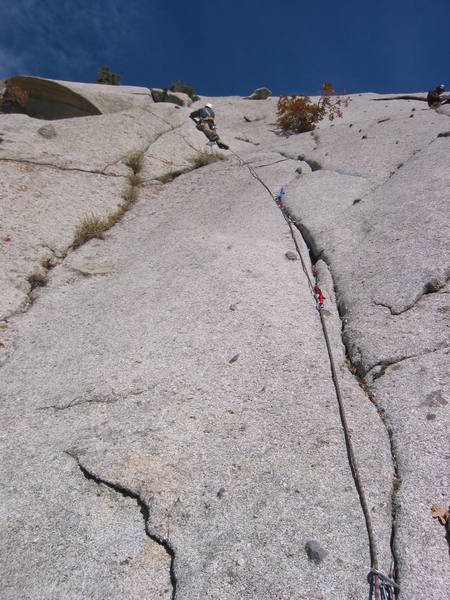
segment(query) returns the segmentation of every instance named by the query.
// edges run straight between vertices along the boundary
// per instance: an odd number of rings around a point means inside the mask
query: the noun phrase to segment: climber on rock
[[[215,120],[215,114],[211,103],[207,103],[204,107],[192,112],[189,117],[196,123],[196,128],[203,132],[210,142],[214,142],[222,149],[227,149],[230,147],[221,141],[216,129]]]
[[[450,104],[450,99],[448,95],[444,96],[443,95],[445,91],[445,86],[441,84],[434,89],[429,91],[427,97],[427,103],[430,108],[437,108],[444,104]]]

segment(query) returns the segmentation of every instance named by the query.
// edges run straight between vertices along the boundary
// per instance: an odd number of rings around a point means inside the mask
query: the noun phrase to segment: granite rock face
[[[0,115],[0,336],[1,500],[0,505],[2,598],[63,598],[290,599],[368,598],[369,546],[366,525],[349,463],[323,329],[310,283],[318,283],[325,297],[323,315],[376,541],[380,568],[387,575],[394,557],[401,598],[441,600],[449,587],[446,530],[430,517],[432,503],[448,504],[448,266],[449,136],[449,109],[430,110],[414,100],[377,101],[374,94],[355,95],[341,120],[321,123],[317,131],[284,138],[274,127],[277,98],[258,103],[235,97],[213,98],[220,137],[232,147],[227,159],[193,170],[192,158],[211,149],[189,118],[189,106],[153,101],[149,90],[58,82],[65,90],[84,98],[101,113],[72,119],[38,119],[25,115]],[[103,236],[72,250],[73,231],[86,214],[106,217],[116,210],[130,181],[129,155],[142,152],[141,183],[135,205]],[[274,194],[284,186],[287,208],[303,234],[292,232],[269,194],[249,172],[247,162]]]
[[[191,106],[192,102],[191,98],[186,94],[182,92],[175,92],[163,89],[157,88],[152,88],[151,92],[154,102],[166,102],[175,104],[179,106]]]
[[[125,86],[113,86],[101,84],[82,84],[74,82],[57,81],[36,77],[28,77],[18,76],[9,79],[10,83],[15,84],[28,93],[28,99],[25,110],[28,115],[35,118],[53,120],[111,113],[136,108],[143,108],[154,102],[148,88]]]

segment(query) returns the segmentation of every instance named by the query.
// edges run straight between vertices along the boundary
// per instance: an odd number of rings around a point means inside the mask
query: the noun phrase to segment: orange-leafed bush
[[[26,104],[30,95],[26,90],[22,90],[19,85],[6,81],[5,84],[5,90],[2,96],[0,94],[0,112],[20,112]]]
[[[294,94],[291,96],[281,96],[278,102],[277,109],[277,115],[278,123],[284,131],[300,133],[314,130],[317,123],[327,116],[330,121],[342,117],[342,109],[348,106],[350,98],[336,93],[332,84],[328,82],[323,84],[321,92],[322,97],[317,103],[313,102],[309,96],[303,94],[299,95]]]

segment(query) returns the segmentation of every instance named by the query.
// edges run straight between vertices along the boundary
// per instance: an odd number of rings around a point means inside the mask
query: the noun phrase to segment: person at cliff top
[[[197,129],[203,132],[210,142],[214,142],[222,149],[227,149],[230,147],[221,141],[216,129],[215,120],[215,114],[211,103],[207,103],[204,107],[192,112],[189,117],[196,123]]]
[[[445,91],[445,86],[441,84],[434,89],[429,91],[427,97],[427,103],[430,108],[436,108],[444,104],[450,104],[450,98],[447,96],[442,96]]]

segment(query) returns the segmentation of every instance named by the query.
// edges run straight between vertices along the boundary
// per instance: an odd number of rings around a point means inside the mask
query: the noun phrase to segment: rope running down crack
[[[268,186],[256,172],[254,167],[236,153],[230,149],[231,153],[239,160],[240,166],[246,166],[250,173],[265,189],[280,209],[287,224],[288,224],[295,247],[298,254],[312,294],[315,299],[321,322],[328,353],[332,377],[338,402],[340,416],[345,438],[346,445],[349,462],[365,520],[368,536],[371,561],[371,568],[368,575],[368,580],[371,587],[370,597],[374,588],[375,594],[375,600],[394,600],[395,596],[394,588],[399,589],[397,584],[392,579],[385,576],[379,569],[377,552],[373,527],[364,490],[362,484],[347,421],[342,397],[329,337],[323,312],[323,303],[324,297],[317,283],[312,281],[298,244],[293,227],[295,227],[303,239],[298,223],[291,217],[284,205],[283,201],[285,193],[282,187],[278,195],[274,195]]]

